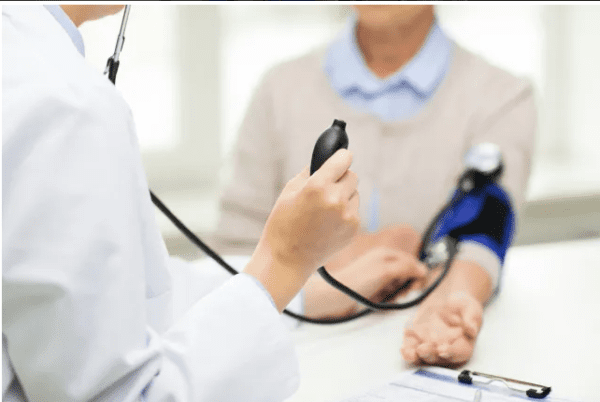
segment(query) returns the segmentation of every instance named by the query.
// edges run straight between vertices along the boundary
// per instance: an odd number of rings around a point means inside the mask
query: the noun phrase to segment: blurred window
[[[221,117],[223,130],[222,149],[225,156],[232,148],[240,125],[253,92],[261,78],[268,69],[281,62],[303,54],[317,47],[324,45],[336,35],[343,25],[345,8],[337,5],[287,5],[230,4],[220,7],[223,34],[221,42],[222,72],[221,86],[222,98],[222,113]]]
[[[182,140],[178,134],[177,122],[174,118],[177,108],[177,87],[175,33],[176,8],[145,4],[141,6],[133,6],[125,34],[126,38],[121,56],[121,63],[117,77],[117,87],[128,102],[134,114],[142,152],[153,152],[175,149]],[[86,59],[103,72],[107,59],[113,54],[122,17],[122,13],[83,25],[79,28],[84,38]]]
[[[516,74],[529,77],[535,86],[539,113],[537,138],[534,158],[527,196],[528,200],[577,196],[600,193],[600,114],[596,111],[600,100],[600,51],[600,27],[597,23],[600,17],[600,7],[596,5],[545,5],[509,3],[504,4],[466,5],[436,5],[440,22],[448,34],[465,47],[483,56],[491,62]]]
[[[151,187],[159,192],[215,187],[217,178],[215,174],[220,162],[220,136],[219,123],[215,116],[219,115],[218,63],[219,45],[218,41],[219,29],[216,6],[178,6],[158,4],[132,5],[116,85],[131,107],[134,116],[144,164]],[[123,13],[112,16],[82,25],[81,31],[84,38],[87,60],[100,71],[104,71],[107,58],[113,54]]]

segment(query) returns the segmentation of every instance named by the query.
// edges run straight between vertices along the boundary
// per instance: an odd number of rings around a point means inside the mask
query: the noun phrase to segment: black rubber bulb
[[[345,130],[346,124],[344,121],[335,119],[332,126],[323,132],[318,138],[314,148],[311,162],[310,171],[311,175],[323,165],[328,158],[332,156],[335,152],[341,148],[347,149],[349,142],[348,137]]]

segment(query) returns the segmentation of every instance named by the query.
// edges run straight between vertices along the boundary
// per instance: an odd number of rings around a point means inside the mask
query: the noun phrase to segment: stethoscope
[[[406,309],[417,305],[435,290],[448,273],[459,247],[458,239],[446,236],[430,245],[440,219],[472,191],[479,189],[488,182],[497,180],[503,169],[501,154],[498,147],[493,144],[481,144],[472,148],[465,157],[466,170],[459,178],[456,192],[430,223],[425,232],[417,255],[431,270],[441,265],[443,268],[439,276],[419,295],[413,299],[402,303],[390,303],[399,293],[408,289],[412,283],[411,279],[394,291],[382,302],[373,302],[339,282],[328,273],[325,267],[320,267],[317,271],[327,283],[349,296],[366,308],[358,312],[344,317],[319,319],[309,317],[286,310],[283,313],[300,321],[318,324],[334,324],[347,322],[377,311]],[[335,120],[331,127],[323,132],[316,143],[311,164],[311,175],[332,155],[339,149],[348,147],[348,139],[343,121]],[[188,239],[233,276],[239,273],[201,240],[177,218],[157,196],[150,190],[151,201]],[[126,4],[114,54],[108,59],[105,74],[114,85],[119,65],[119,58],[125,39],[124,35],[131,6]]]

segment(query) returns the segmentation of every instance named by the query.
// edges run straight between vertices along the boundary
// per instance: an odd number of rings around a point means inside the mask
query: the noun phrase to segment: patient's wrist
[[[470,261],[455,260],[450,269],[447,275],[436,289],[427,299],[432,299],[431,301],[438,301],[442,298],[446,298],[452,295],[469,295],[484,305],[492,293],[492,279],[487,271],[477,263]]]

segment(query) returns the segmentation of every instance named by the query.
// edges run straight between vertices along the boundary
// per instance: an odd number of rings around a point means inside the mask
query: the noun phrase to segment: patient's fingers
[[[451,356],[449,348],[450,348],[450,344],[448,343],[444,343],[440,345],[438,345],[437,352],[439,357],[445,360],[449,358]]]
[[[480,328],[482,324],[482,316],[483,318],[482,310],[480,306],[474,306],[472,305],[464,311],[463,315],[463,319],[465,332],[468,336],[472,338],[476,338]]]
[[[452,311],[445,311],[441,316],[444,321],[449,325],[454,326],[462,326],[462,320],[460,314],[456,312]]]
[[[444,329],[440,336],[439,336],[434,340],[437,345],[445,344],[449,344],[453,342],[463,335],[463,329],[459,326],[452,326]]]
[[[405,361],[409,363],[414,363],[418,360],[418,356],[416,350],[416,349],[420,343],[420,341],[416,336],[412,335],[405,334],[403,344],[401,350],[402,355]]]
[[[446,322],[450,325],[461,326],[464,330],[465,334],[471,338],[476,338],[482,323],[483,310],[479,303],[474,303],[467,298],[457,298],[449,302],[441,315],[445,322]]]
[[[435,364],[438,358],[435,344],[429,342],[420,344],[417,348],[417,354],[421,360],[429,364]]]
[[[453,342],[449,344],[445,344],[438,346],[437,352],[439,356],[448,362],[455,364],[463,363],[469,360],[472,354],[473,350],[473,345],[472,341],[470,341],[463,337],[459,337],[458,339]]]

